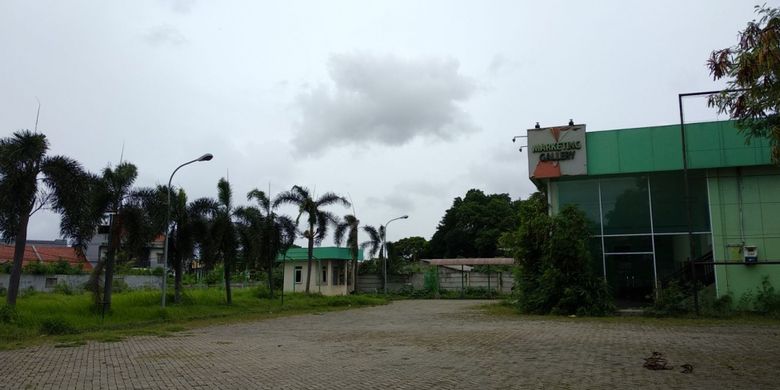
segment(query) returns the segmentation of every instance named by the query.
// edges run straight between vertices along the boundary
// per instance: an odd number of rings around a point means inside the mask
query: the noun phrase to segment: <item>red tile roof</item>
[[[27,265],[28,263],[41,261],[47,263],[55,263],[63,260],[68,262],[71,266],[78,267],[80,264],[84,270],[91,270],[92,266],[86,259],[81,251],[79,251],[72,247],[62,246],[36,245],[27,244],[22,265]],[[12,262],[14,253],[14,245],[0,244],[0,263]]]

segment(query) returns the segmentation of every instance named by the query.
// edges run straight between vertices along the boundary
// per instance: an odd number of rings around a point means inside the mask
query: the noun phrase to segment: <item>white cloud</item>
[[[297,101],[302,116],[294,142],[299,153],[316,154],[332,146],[378,144],[395,146],[405,144],[419,135],[437,140],[450,140],[459,135],[478,130],[468,115],[459,105],[472,97],[476,89],[474,81],[459,73],[459,63],[451,59],[404,59],[391,56],[380,57],[367,54],[357,53],[331,56],[330,65],[330,76],[334,85],[333,89],[323,85],[300,94]]]
[[[148,43],[155,46],[168,45],[177,46],[186,43],[187,41],[186,37],[176,28],[170,25],[159,25],[153,27],[143,35],[144,40]]]

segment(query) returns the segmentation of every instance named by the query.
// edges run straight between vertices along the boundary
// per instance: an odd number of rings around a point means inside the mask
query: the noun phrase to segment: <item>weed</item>
[[[58,317],[47,319],[41,322],[40,329],[40,333],[48,335],[58,335],[73,334],[78,333],[77,329],[65,319]]]

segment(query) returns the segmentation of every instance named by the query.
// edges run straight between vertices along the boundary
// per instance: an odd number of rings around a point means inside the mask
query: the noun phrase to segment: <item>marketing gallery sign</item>
[[[587,165],[585,125],[575,125],[534,129],[527,130],[529,169],[529,176],[536,179],[557,177],[569,175],[587,175]]]

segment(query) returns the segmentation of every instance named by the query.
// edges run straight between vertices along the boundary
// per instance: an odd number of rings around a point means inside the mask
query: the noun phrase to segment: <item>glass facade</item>
[[[585,213],[590,223],[591,239],[590,246],[594,261],[594,270],[602,273],[618,299],[650,300],[659,282],[668,280],[683,270],[689,255],[689,243],[683,172],[675,171],[631,175],[578,178],[551,182],[551,202],[555,212],[567,205],[575,205]],[[712,245],[706,179],[703,172],[690,172],[691,212],[695,252],[695,258],[711,251]]]

